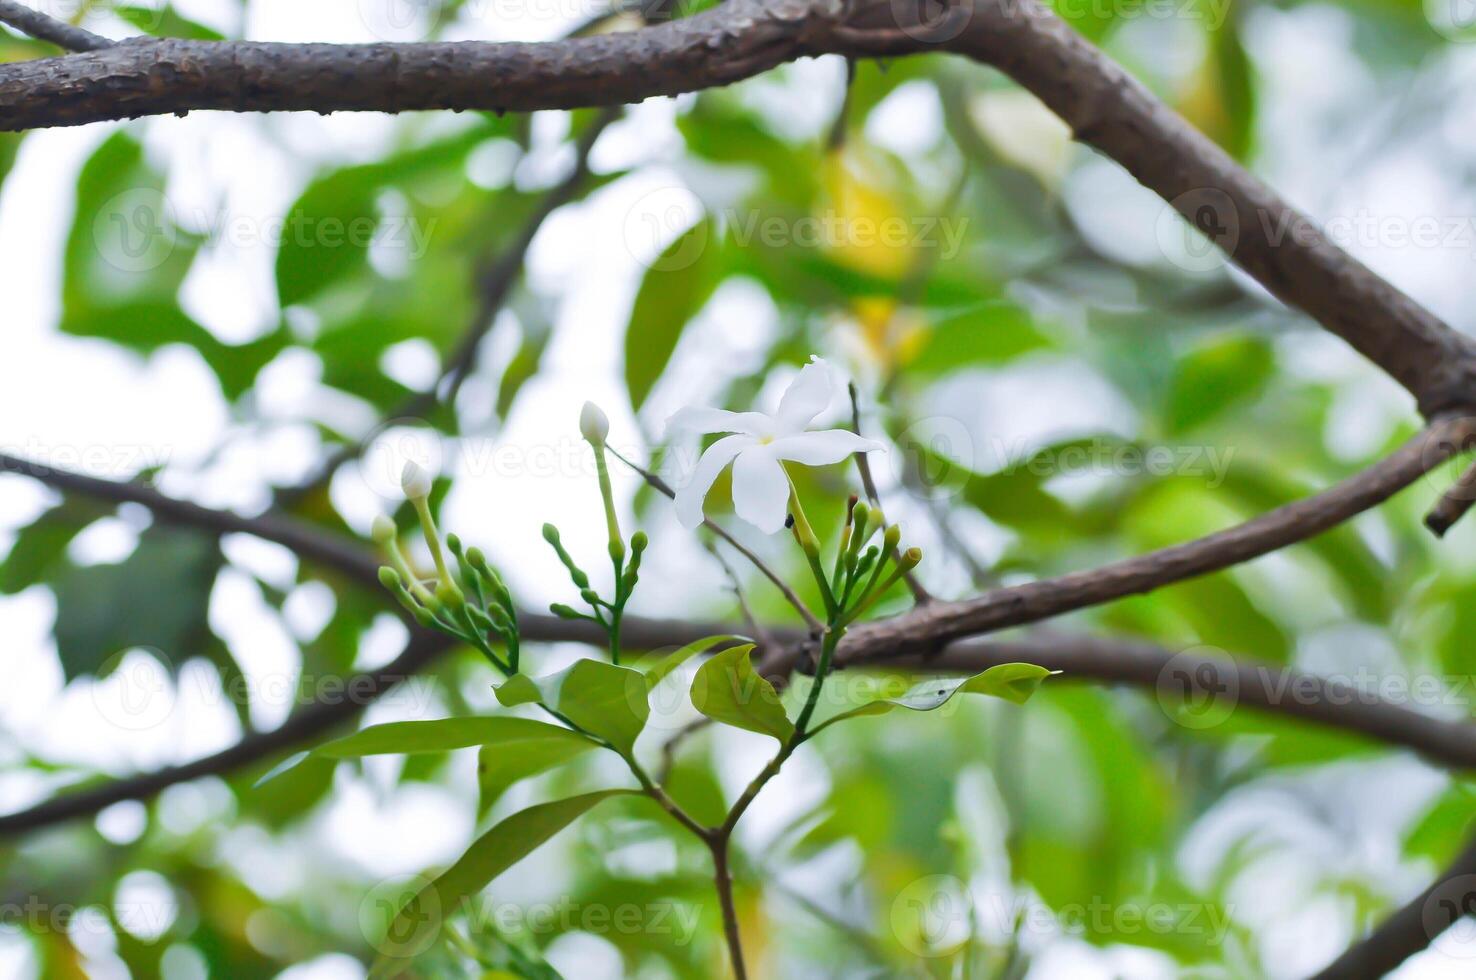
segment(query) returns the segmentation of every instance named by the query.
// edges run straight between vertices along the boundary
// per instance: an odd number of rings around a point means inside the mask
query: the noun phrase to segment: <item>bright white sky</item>
[[[528,555],[514,584],[532,605],[560,596],[560,577],[537,532],[544,519],[556,519],[574,545],[601,540],[592,482],[574,437],[579,405],[591,397],[611,413],[613,441],[636,447],[678,405],[703,398],[706,387],[755,366],[765,338],[778,328],[771,303],[751,284],[726,285],[680,349],[686,373],[658,390],[640,423],[629,415],[620,381],[622,328],[644,260],[665,243],[641,238],[645,215],[687,213],[740,192],[734,178],[684,165],[672,123],[680,103],[653,99],[601,139],[594,167],[636,172],[550,219],[531,252],[528,282],[561,301],[555,345],[496,443],[476,441],[438,462],[461,475],[446,522],[497,555]],[[144,362],[108,346],[56,334],[60,260],[77,168],[114,127],[103,125],[33,133],[0,197],[0,268],[5,269],[5,372],[0,387],[0,447],[65,463],[70,450],[103,475],[127,476],[143,462],[168,461],[167,491],[220,506],[259,506],[264,476],[283,480],[310,469],[318,448],[307,427],[288,424],[257,432],[233,423],[202,363],[188,351],[166,350]],[[1398,128],[1407,110],[1402,97],[1382,91],[1349,54],[1349,22],[1331,8],[1256,16],[1250,34],[1268,96],[1263,103],[1264,171],[1287,196],[1318,214],[1442,215],[1466,211],[1464,235],[1435,251],[1354,243],[1353,250],[1441,314],[1471,324],[1471,271],[1476,252],[1467,194],[1450,164],[1451,150],[1476,151],[1476,140],[1454,97],[1424,125]],[[108,720],[118,683],[62,685],[49,633],[55,610],[44,589],[0,600],[7,680],[0,690],[0,727],[36,755],[124,772],[196,756],[231,743],[240,733],[206,670],[189,667],[153,728],[121,730]],[[372,157],[384,147],[392,123],[374,115],[257,117],[199,114],[146,123],[148,151],[171,165],[170,200],[183,213],[225,199],[232,214],[267,217],[285,210],[319,162]],[[242,873],[266,896],[289,890],[321,860],[344,860],[363,867],[366,879],[413,871],[455,855],[471,830],[466,795],[420,786],[388,795],[348,779],[313,833],[285,843],[241,835]],[[973,438],[1035,441],[1071,428],[1134,431],[1133,411],[1107,381],[1075,362],[1044,359],[990,375],[971,374],[937,393],[939,412],[969,420]],[[291,637],[312,635],[330,612],[324,589],[300,588],[283,620],[267,607],[248,575],[223,578],[210,614],[262,691],[299,670]],[[184,300],[201,321],[228,341],[247,339],[276,321],[270,248],[249,244],[217,248],[190,277]],[[254,0],[247,36],[292,41],[402,40],[422,36],[413,0]],[[1110,164],[1084,156],[1062,195],[1092,243],[1128,263],[1150,261],[1160,203]],[[1407,405],[1398,392],[1331,340],[1290,339],[1285,353],[1299,371],[1349,379],[1350,394],[1327,438],[1352,456],[1379,442]],[[1268,959],[1294,976],[1345,942],[1331,909],[1267,901],[1264,887],[1244,906],[1264,910]],[[842,80],[838,63],[797,65],[785,80],[749,84],[749,97],[794,136],[815,135],[828,123]],[[468,19],[449,36],[531,41],[553,37],[593,11],[592,0],[543,0],[533,5],[471,0]],[[916,88],[902,90],[876,112],[867,134],[905,156],[932,143],[939,125],[935,99]],[[1031,976],[1168,975],[1163,961],[1147,953],[1097,951],[1071,941],[1056,945]],[[1382,786],[1405,785],[1408,806],[1366,805],[1362,839],[1384,842],[1444,781],[1411,763],[1389,762]],[[658,526],[652,562],[679,559],[690,570],[663,590],[662,612],[704,602],[723,583],[719,572]],[[289,421],[312,394],[316,365],[305,355],[271,366],[259,387],[267,416]],[[334,484],[334,498],[361,528],[394,491],[384,467],[346,470]],[[567,161],[562,118],[539,114],[536,153],[513,177],[534,185],[556,180]],[[0,537],[29,521],[51,499],[23,478],[0,477]],[[291,582],[295,561],[277,547],[231,538],[229,556],[271,581]],[[617,976],[608,947],[572,938],[553,957],[573,977]],[[90,531],[74,548],[86,560],[115,560],[128,552],[135,529],[122,519]],[[164,800],[164,820],[203,821],[219,802],[218,787],[183,787]],[[493,447],[554,448],[564,462],[535,472],[488,464]],[[414,686],[371,712],[374,719],[437,715],[434,690]],[[51,792],[39,776],[0,775],[0,809],[16,809]],[[1467,976],[1467,961],[1432,951],[1400,970],[1401,979]],[[1421,84],[1468,92],[1476,61],[1468,52],[1432,69]],[[394,654],[404,633],[388,616],[365,645],[361,663],[379,664]],[[282,974],[298,980],[360,977],[355,961],[333,956]],[[1385,852],[1358,855],[1414,892],[1428,874]],[[734,735],[729,776],[734,783],[761,762],[762,743]],[[1280,867],[1283,884],[1309,880],[1320,860],[1344,860],[1324,839],[1308,845],[1308,867]],[[1309,119],[1362,120],[1347,152],[1332,147]],[[234,2],[193,0],[178,5],[199,20],[229,27]],[[119,840],[138,834],[138,810],[125,805],[106,814],[98,826]],[[781,800],[823,787],[823,771],[801,759]],[[433,360],[412,344],[397,352],[394,368],[408,378],[424,377]],[[25,960],[21,947],[0,928],[0,974]],[[757,809],[748,831],[759,839],[784,816],[773,806]],[[292,705],[267,697],[254,722],[276,725]],[[1222,824],[1255,815],[1264,799],[1227,803]],[[147,878],[130,881],[133,901],[169,893]],[[104,942],[92,953],[98,976],[118,975]],[[194,976],[187,950],[172,958],[171,976]],[[366,863],[384,838],[404,844],[377,864]],[[297,863],[298,873],[272,881],[263,869]],[[1199,842],[1211,850],[1217,828],[1207,820]],[[538,859],[557,878],[557,847]],[[366,427],[374,420],[347,406],[348,419]],[[775,396],[789,378],[775,377],[764,391]],[[140,656],[127,669],[152,670]]]

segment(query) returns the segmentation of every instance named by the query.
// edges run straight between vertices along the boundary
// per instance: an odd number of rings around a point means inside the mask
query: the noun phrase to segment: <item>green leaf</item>
[[[330,285],[366,267],[369,242],[380,221],[376,204],[379,188],[363,168],[351,168],[336,172],[310,185],[293,205],[287,216],[288,233],[284,233],[275,265],[279,302],[283,308],[309,300]]]
[[[517,675],[496,689],[497,698],[505,707],[540,702],[569,719],[574,725],[606,741],[621,754],[629,756],[649,716],[648,694],[645,677],[633,669],[590,659],[581,659],[562,671],[537,679]]]
[[[503,742],[485,744],[478,754],[479,816],[485,815],[508,788],[519,781],[561,766],[598,745],[595,741],[566,729],[545,725],[548,731],[543,737],[532,735],[511,743]]]
[[[755,646],[750,643],[730,648],[709,659],[697,672],[690,691],[692,703],[699,712],[721,723],[774,737],[783,743],[793,735],[794,728],[772,684],[754,671],[750,655]]]
[[[196,40],[218,41],[224,39],[223,34],[178,14],[171,5],[158,9],[134,5],[120,5],[112,8],[113,12],[126,22],[141,31],[152,36]]]
[[[0,565],[0,594],[14,594],[49,578],[54,569],[66,567],[64,560],[66,550],[73,538],[91,523],[106,513],[105,508],[83,498],[69,497],[61,504],[44,513],[33,522],[19,531],[6,558]]]
[[[645,276],[635,299],[626,333],[625,352],[625,373],[632,406],[638,410],[667,365],[686,326],[708,300],[719,281],[721,248],[717,229],[711,220],[704,218],[677,238],[652,264]]]
[[[714,635],[694,641],[651,665],[645,672],[647,688],[652,689],[694,655],[703,652],[720,643],[728,642],[739,643],[749,643],[751,648],[752,641],[740,635]]]
[[[585,749],[597,744],[576,732],[537,720],[513,717],[464,717],[435,720],[396,722],[373,726],[316,748],[312,754],[339,759],[384,754],[404,754],[447,751],[478,745],[487,745],[518,752],[522,742],[554,740],[579,744]]]
[[[982,304],[978,308],[951,315],[931,328],[917,354],[905,364],[910,372],[932,375],[942,375],[973,366],[1004,363],[1029,352],[1053,346],[1051,340],[1037,329],[1029,312],[1009,302],[1001,300]]]
[[[1008,663],[994,666],[969,678],[957,679],[931,679],[919,683],[897,698],[879,699],[839,713],[812,730],[811,736],[838,722],[857,717],[885,714],[900,706],[915,711],[933,711],[961,693],[980,694],[999,698],[1021,705],[1031,697],[1045,679],[1058,671],[1051,671],[1038,665],[1025,663]]]
[[[1180,360],[1172,384],[1165,416],[1166,425],[1171,433],[1181,433],[1211,421],[1239,402],[1252,396],[1263,388],[1275,371],[1274,356],[1268,343],[1258,336],[1237,335],[1201,346]]]
[[[115,655],[136,647],[156,648],[174,665],[201,653],[211,639],[207,618],[210,592],[221,561],[217,543],[194,532],[161,526],[142,533],[134,553],[120,563],[68,568],[52,583],[57,599],[56,644],[65,675],[69,679],[102,670]]]
[[[445,919],[457,913],[465,899],[477,894],[498,875],[535,850],[594,806],[613,796],[631,794],[632,790],[619,789],[595,792],[535,806],[515,813],[492,828],[473,843],[452,866],[407,902],[393,918],[378,948],[424,949],[426,936],[438,934]],[[404,967],[403,959],[386,954],[377,959],[370,977],[391,977]]]

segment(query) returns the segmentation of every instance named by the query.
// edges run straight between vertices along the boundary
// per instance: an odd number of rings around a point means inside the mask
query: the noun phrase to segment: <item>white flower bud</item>
[[[428,497],[431,491],[432,485],[431,477],[424,468],[414,461],[410,460],[406,462],[402,472],[401,481],[402,489],[407,498],[414,500]]]
[[[381,545],[387,545],[397,537],[397,528],[393,520],[385,514],[379,514],[374,517],[371,526],[371,539]]]
[[[609,420],[603,411],[592,402],[586,402],[581,411],[579,425],[582,436],[593,445],[598,446],[605,444],[609,429]]]

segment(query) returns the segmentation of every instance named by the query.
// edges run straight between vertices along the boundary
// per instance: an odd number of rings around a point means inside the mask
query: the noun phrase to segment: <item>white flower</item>
[[[692,406],[679,411],[668,421],[668,429],[730,434],[712,444],[701,457],[689,481],[675,494],[678,519],[689,528],[703,523],[703,501],[720,472],[732,463],[732,494],[737,515],[766,533],[775,533],[785,526],[790,485],[781,460],[812,466],[834,464],[854,453],[884,448],[882,443],[860,437],[847,430],[805,431],[810,422],[831,404],[835,384],[828,364],[813,356],[784,394],[774,415],[757,412],[733,412]]]
[[[587,401],[584,405],[580,414],[579,425],[582,437],[595,446],[603,445],[608,435],[609,429],[609,421],[604,412],[592,402]]]
[[[432,488],[432,481],[428,472],[414,460],[408,460],[403,467],[401,478],[401,487],[406,497],[412,500],[421,499],[429,496]]]

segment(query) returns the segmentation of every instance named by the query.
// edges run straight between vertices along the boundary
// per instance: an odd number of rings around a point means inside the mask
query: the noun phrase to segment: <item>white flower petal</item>
[[[740,413],[706,407],[686,406],[675,413],[667,420],[667,431],[669,435],[687,432],[708,433],[739,433],[762,437],[771,434],[773,430],[773,421],[769,416],[756,412],[746,412]]]
[[[679,521],[688,528],[696,528],[703,523],[703,502],[713,483],[724,468],[744,449],[755,445],[755,437],[745,434],[735,434],[716,441],[701,456],[689,480],[676,492],[674,500]]]
[[[866,452],[884,449],[886,445],[877,441],[863,438],[847,430],[828,430],[781,437],[768,445],[767,449],[778,458],[810,466],[828,465],[839,462],[856,452]]]
[[[732,494],[737,515],[768,535],[782,530],[786,522],[789,491],[789,481],[781,465],[767,446],[755,446],[741,453],[733,466],[732,481]]]
[[[830,405],[834,392],[834,377],[827,363],[817,356],[813,356],[810,363],[805,365],[783,395],[775,418],[778,433],[798,433]]]

